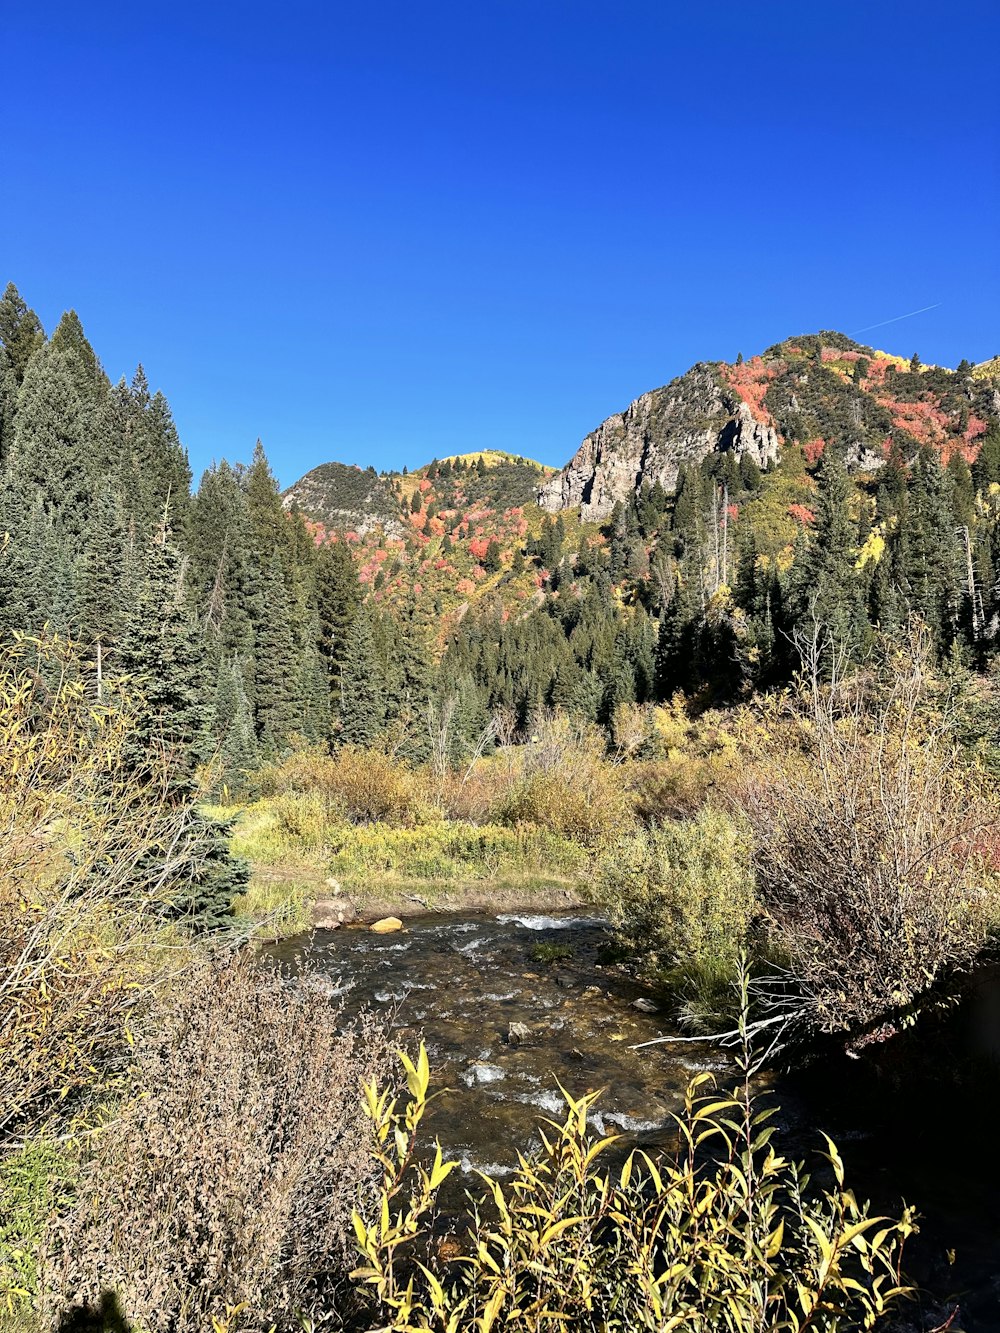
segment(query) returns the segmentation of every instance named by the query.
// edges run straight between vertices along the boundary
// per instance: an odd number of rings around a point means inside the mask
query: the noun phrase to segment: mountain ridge
[[[664,386],[643,393],[622,412],[612,415],[586,436],[569,463],[539,491],[539,504],[552,514],[575,508],[585,520],[604,521],[616,506],[656,483],[672,492],[683,465],[702,462],[709,454],[731,452],[739,462],[746,455],[761,469],[775,464],[788,444],[799,444],[813,460],[831,443],[840,449],[852,470],[873,472],[882,466],[894,446],[911,456],[924,444],[938,449],[944,462],[957,449],[971,464],[978,451],[978,441],[1000,418],[1000,359],[974,366],[964,361],[954,371],[881,351],[831,330],[790,337],[748,360],[699,362]]]
[[[552,514],[576,511],[584,521],[604,522],[619,505],[653,484],[672,492],[684,465],[701,463],[713,452],[751,460],[761,471],[775,465],[788,445],[798,445],[813,462],[830,443],[839,448],[852,471],[878,471],[894,447],[911,457],[925,444],[935,448],[945,462],[956,449],[971,463],[988,428],[1000,421],[1000,356],[974,365],[964,361],[954,370],[887,352],[831,330],[788,337],[745,361],[700,361],[664,385],[645,392],[590,431],[561,470],[504,451],[484,450],[449,456],[409,471],[379,473],[333,462],[313,468],[283,493],[286,507],[294,505],[322,528],[366,534],[379,528],[396,538],[409,528],[407,505],[418,482],[443,465],[485,466],[496,486],[483,485],[481,494],[498,510],[533,504]],[[532,473],[539,479],[531,496],[524,492]]]

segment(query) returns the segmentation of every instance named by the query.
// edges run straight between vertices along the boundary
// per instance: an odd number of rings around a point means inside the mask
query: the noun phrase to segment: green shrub
[[[725,1007],[757,910],[750,864],[750,845],[747,830],[721,811],[707,807],[690,820],[667,824],[627,836],[609,848],[598,864],[592,892],[596,901],[606,910],[617,934],[647,973],[672,985],[686,1002],[691,1019],[707,1018]]]
[[[242,810],[235,818],[231,843],[234,854],[247,858],[257,865],[317,865],[332,842],[340,822],[319,792],[303,793],[287,792],[259,799]]]
[[[51,1214],[68,1203],[71,1195],[72,1163],[62,1147],[45,1137],[30,1140],[0,1162],[0,1309],[12,1317],[27,1314],[37,1298],[38,1288],[37,1255],[44,1231]]]
[[[574,950],[569,946],[550,941],[542,941],[532,946],[531,955],[533,961],[541,964],[550,965],[571,958]]]

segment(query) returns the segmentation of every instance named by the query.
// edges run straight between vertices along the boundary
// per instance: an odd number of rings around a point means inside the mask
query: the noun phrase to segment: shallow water
[[[709,1068],[725,1083],[732,1069],[725,1056],[701,1043],[634,1050],[635,1045],[671,1030],[663,1017],[634,1010],[631,1002],[649,992],[601,961],[610,939],[600,918],[568,914],[505,914],[462,917],[425,916],[407,921],[405,932],[381,936],[360,929],[318,933],[309,954],[313,966],[352,1012],[367,1006],[390,1015],[401,1043],[415,1045],[421,1034],[427,1045],[435,1087],[448,1089],[431,1107],[426,1127],[467,1169],[508,1170],[542,1118],[562,1118],[561,1084],[571,1095],[602,1089],[593,1122],[597,1131],[623,1133],[629,1142],[656,1143],[669,1137],[669,1118],[693,1073]],[[570,955],[552,962],[540,961],[533,952],[542,943],[566,948]],[[287,941],[269,952],[289,962],[302,950],[301,942]],[[507,1039],[511,1022],[529,1027],[531,1040],[519,1046]]]

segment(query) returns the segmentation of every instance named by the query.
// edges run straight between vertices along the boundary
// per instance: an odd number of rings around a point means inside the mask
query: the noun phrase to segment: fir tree
[[[45,340],[44,330],[36,313],[27,306],[15,285],[11,282],[7,286],[0,302],[0,345],[5,351],[15,384],[19,388],[23,381],[31,358],[41,347]]]
[[[170,764],[171,800],[191,808],[187,832],[191,862],[185,883],[180,886],[173,909],[197,927],[216,924],[230,913],[234,896],[247,884],[248,866],[230,856],[227,824],[210,819],[193,806],[197,793],[196,768],[210,756],[210,705],[207,697],[205,661],[196,624],[187,610],[180,555],[163,532],[143,551],[141,591],[123,629],[113,664],[116,672],[130,681],[141,702],[131,740],[132,764],[140,775],[148,770],[149,756],[164,751]],[[164,856],[166,850],[151,848],[150,859]]]
[[[370,610],[362,608],[353,619],[341,670],[339,739],[342,743],[360,746],[371,746],[383,735],[386,713],[386,695],[383,668],[379,661]]]
[[[331,706],[335,714],[339,708],[342,666],[346,655],[349,634],[361,600],[361,589],[356,567],[346,543],[338,541],[319,548],[316,570],[316,597],[318,613],[319,648],[327,673]]]
[[[796,616],[798,623],[807,627],[814,617],[829,633],[834,643],[850,653],[856,653],[863,647],[867,637],[861,584],[855,567],[857,556],[857,528],[849,509],[850,483],[842,461],[833,449],[827,449],[822,456],[817,472],[818,498],[814,535],[796,570]]]
[[[95,480],[92,470],[93,460],[87,446],[85,406],[77,388],[72,355],[46,344],[33,357],[25,373],[18,399],[15,433],[8,464],[13,488],[26,500],[36,492],[41,494],[46,508],[54,516],[60,529],[78,538],[87,525]]]

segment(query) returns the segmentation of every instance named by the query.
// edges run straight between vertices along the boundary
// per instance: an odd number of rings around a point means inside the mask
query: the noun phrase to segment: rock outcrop
[[[622,413],[609,418],[583,441],[570,463],[538,492],[539,505],[550,512],[579,507],[583,518],[600,521],[608,516],[616,503],[638,491],[643,484],[659,482],[667,491],[674,489],[681,466],[698,462],[714,450],[729,449],[739,458],[748,453],[761,468],[778,459],[779,437],[773,424],[759,416],[726,383],[717,365],[702,363],[664,387],[643,394]]]

